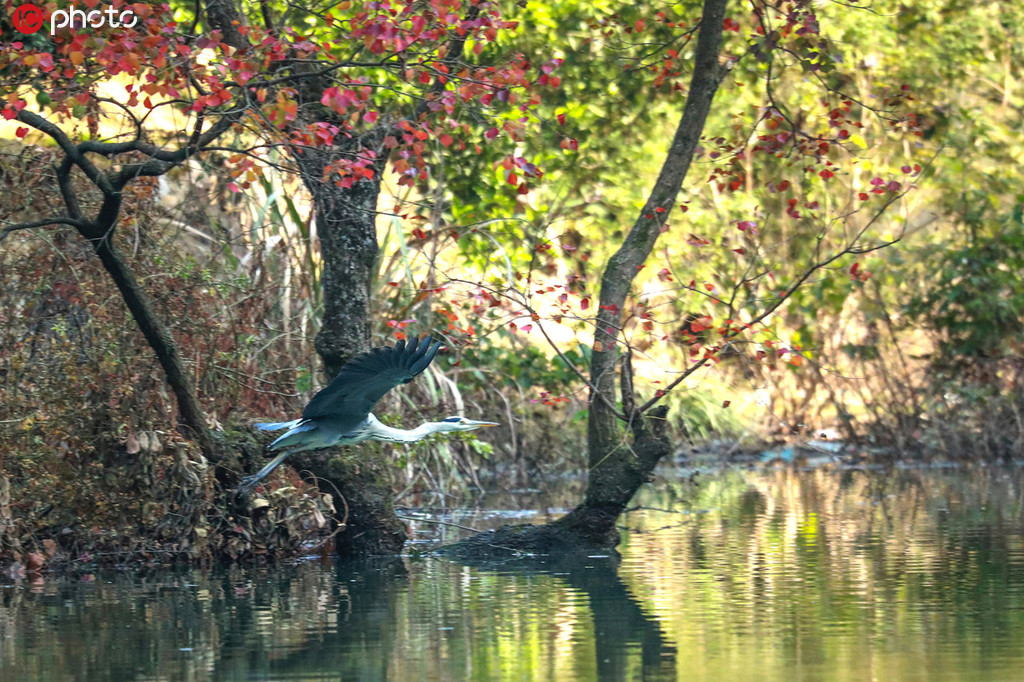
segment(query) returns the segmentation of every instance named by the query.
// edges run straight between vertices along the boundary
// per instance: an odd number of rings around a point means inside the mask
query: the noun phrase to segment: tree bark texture
[[[314,200],[316,226],[320,242],[323,267],[321,282],[324,308],[321,326],[314,343],[323,363],[327,379],[333,378],[350,358],[369,349],[370,341],[369,321],[371,306],[371,284],[374,278],[378,247],[375,222],[380,185],[379,175],[371,180],[359,181],[350,188],[343,188],[323,180],[324,171],[337,152],[335,148],[307,149],[295,154],[304,182]]]
[[[620,427],[616,407],[616,377],[620,360],[618,341],[627,296],[639,268],[649,256],[665,222],[670,214],[697,148],[714,96],[728,70],[718,63],[727,0],[706,0],[697,41],[694,72],[683,112],[658,178],[643,209],[618,251],[610,258],[602,277],[591,367],[591,389],[588,424],[588,483],[584,503],[570,515],[566,523],[578,523],[582,515],[591,514],[599,522],[591,529],[596,538],[604,532],[613,533],[615,519],[667,449],[655,458],[654,453],[661,450],[658,428],[645,423],[649,417],[637,412],[624,400],[624,416],[634,435],[633,445]]]
[[[304,183],[313,198],[323,265],[321,280],[324,309],[315,347],[323,363],[325,376],[329,382],[350,358],[369,349],[371,289],[379,249],[376,237],[376,211],[382,169],[377,167],[374,179],[358,182],[346,189],[324,179],[324,172],[337,157],[357,149],[367,140],[353,140],[346,146],[304,147],[291,150]],[[346,556],[363,556],[399,553],[407,537],[404,524],[395,516],[392,499],[391,470],[379,450],[363,446],[346,453],[331,453],[327,457],[301,453],[291,456],[291,466],[309,471],[323,480],[321,489],[331,492],[338,513],[347,512],[345,529],[336,536],[337,553]],[[233,25],[244,23],[244,15],[237,0],[206,0],[207,16],[212,26],[224,32],[226,42],[239,49],[247,48],[247,40]],[[322,116],[327,122],[337,124],[330,111],[319,105],[320,92],[331,83],[317,78],[303,78],[296,83],[304,125],[315,121],[309,116]]]
[[[322,325],[314,344],[324,364],[326,378],[330,381],[350,358],[370,348],[371,283],[374,279],[378,249],[375,223],[380,184],[380,169],[373,179],[358,182],[348,189],[322,180],[325,168],[339,151],[333,148],[303,150],[295,154],[304,182],[313,196],[323,264],[321,283],[324,305]],[[331,453],[326,459],[306,456],[293,463],[330,482],[322,488],[340,493],[334,500],[337,510],[347,509],[346,528],[336,536],[336,551],[343,556],[364,556],[399,553],[407,538],[405,526],[394,513],[391,467],[381,450],[364,444],[345,453]]]

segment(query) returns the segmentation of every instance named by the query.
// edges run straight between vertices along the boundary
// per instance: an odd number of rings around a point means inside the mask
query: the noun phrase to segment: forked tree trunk
[[[727,0],[705,0],[695,57],[695,70],[684,110],[661,173],[643,210],[620,249],[610,260],[603,275],[591,371],[592,390],[588,426],[589,479],[585,499],[573,512],[551,525],[519,536],[525,546],[558,548],[567,532],[585,544],[606,546],[616,544],[615,519],[669,448],[661,429],[664,410],[646,416],[633,408],[629,390],[622,410],[633,437],[623,433],[616,406],[616,378],[619,362],[617,339],[625,302],[638,267],[647,259],[675,201],[697,147],[714,95],[727,70],[718,63]],[[325,306],[324,323],[315,343],[331,378],[348,358],[368,347],[369,289],[377,248],[374,218],[380,179],[363,182],[347,190],[322,181],[331,150],[308,150],[296,154],[305,181],[314,197],[325,266],[323,284]],[[299,457],[294,463],[323,474],[338,485],[349,507],[349,529],[339,546],[357,553],[378,553],[399,550],[405,538],[404,528],[393,513],[386,469],[372,463],[372,455],[362,462],[334,456],[325,468],[314,458]],[[224,24],[233,16],[241,17],[236,5],[226,0],[207,0],[208,15],[214,24]],[[507,544],[515,546],[514,537]]]
[[[641,484],[646,481],[657,462],[668,453],[668,444],[663,435],[663,413],[642,414],[633,407],[632,386],[626,386],[620,408],[632,433],[632,442],[622,428],[617,411],[617,377],[620,367],[619,335],[627,296],[637,273],[650,254],[671,212],[698,146],[715,93],[728,70],[718,62],[727,0],[706,0],[697,41],[694,72],[683,112],[659,175],[646,203],[619,250],[610,258],[602,278],[591,366],[591,391],[588,418],[588,482],[584,502],[559,523],[569,527],[578,528],[594,540],[617,538],[615,521]]]
[[[716,91],[729,70],[718,63],[727,0],[705,0],[695,57],[695,69],[683,112],[658,178],[643,209],[618,251],[610,258],[602,278],[591,367],[591,389],[588,418],[588,480],[584,501],[567,515],[545,526],[509,526],[473,537],[445,551],[457,556],[506,553],[510,550],[559,554],[572,549],[611,548],[618,544],[617,519],[641,485],[648,480],[655,466],[671,449],[664,432],[666,409],[660,406],[644,414],[634,407],[631,381],[624,386],[620,406],[616,389],[621,362],[618,340],[626,299],[640,266],[647,260],[676,200],[696,150]],[[623,431],[620,413],[629,430]]]
[[[206,416],[199,402],[195,387],[185,368],[170,329],[156,312],[148,295],[115,245],[114,237],[121,208],[121,193],[107,181],[96,183],[105,197],[94,221],[85,220],[77,196],[71,186],[72,165],[69,157],[57,170],[57,177],[69,216],[81,221],[77,228],[80,235],[89,242],[104,268],[117,287],[130,314],[158,359],[177,402],[179,423],[199,444],[205,455],[212,463],[223,460],[224,450],[208,425]]]

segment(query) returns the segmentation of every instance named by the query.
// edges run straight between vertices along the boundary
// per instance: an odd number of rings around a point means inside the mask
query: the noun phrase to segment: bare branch
[[[55,225],[69,225],[80,229],[87,229],[88,225],[87,221],[64,217],[54,217],[25,223],[21,223],[0,229],[0,241],[4,240],[11,232]]]
[[[847,255],[859,255],[879,250],[899,242],[903,236],[902,232],[893,239],[865,246],[856,246],[857,241],[863,236],[867,229],[881,217],[887,208],[909,192],[909,188],[903,192],[895,195],[886,201],[867,224],[860,230],[846,246],[835,253],[811,265],[797,278],[766,308],[741,329],[733,329],[723,337],[723,343],[733,339],[747,328],[760,323],[769,317],[791,297],[814,273],[829,266],[837,260]],[[663,389],[639,408],[642,413],[648,410],[687,378],[710,362],[710,358],[705,358],[685,370]]]
[[[16,114],[16,119],[50,136],[60,147],[71,161],[80,168],[93,183],[104,193],[111,193],[115,191],[108,179],[79,149],[61,129],[48,120],[26,109],[22,109]]]

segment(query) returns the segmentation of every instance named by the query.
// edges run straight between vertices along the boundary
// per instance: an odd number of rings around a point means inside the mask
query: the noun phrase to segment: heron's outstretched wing
[[[315,395],[303,411],[303,419],[328,419],[338,422],[352,422],[351,429],[361,422],[384,394],[399,384],[408,383],[427,368],[440,348],[442,342],[434,342],[429,336],[421,339],[401,340],[392,347],[377,348],[356,357],[345,364],[330,384]]]

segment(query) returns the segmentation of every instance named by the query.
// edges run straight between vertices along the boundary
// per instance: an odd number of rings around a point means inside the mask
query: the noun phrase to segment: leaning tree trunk
[[[662,169],[645,205],[619,250],[610,258],[602,278],[591,366],[591,389],[588,418],[588,480],[584,501],[567,515],[546,526],[512,526],[475,536],[449,550],[454,555],[502,553],[510,549],[543,552],[561,552],[573,548],[614,548],[619,538],[615,522],[641,485],[647,481],[658,462],[671,451],[664,431],[666,410],[662,405],[645,413],[635,407],[628,359],[621,363],[618,341],[626,299],[639,268],[646,261],[673,207],[700,139],[715,94],[728,69],[718,63],[727,0],[706,0],[697,41],[694,72],[683,112]],[[616,394],[619,365],[624,364],[621,409]],[[619,421],[625,421],[630,433],[624,433]]]
[[[58,183],[67,213],[81,236],[89,242],[104,268],[117,287],[127,309],[156,356],[177,402],[179,425],[193,437],[210,460],[216,463],[222,459],[223,451],[209,426],[194,385],[186,371],[171,331],[155,310],[149,297],[115,244],[114,239],[122,205],[121,191],[126,181],[115,174],[114,179],[98,170],[58,127],[34,113],[21,110],[19,119],[47,134],[65,150],[65,160],[55,169]],[[87,220],[72,182],[72,171],[77,163],[104,197],[94,220]]]
[[[727,0],[706,0],[696,47],[694,72],[686,102],[670,148],[659,175],[646,203],[619,250],[610,258],[602,278],[591,366],[591,389],[588,418],[588,482],[584,502],[560,522],[578,530],[598,542],[617,539],[615,521],[641,484],[645,482],[656,464],[670,449],[662,433],[664,412],[643,414],[633,406],[632,385],[624,385],[621,418],[617,409],[616,380],[620,363],[618,341],[626,299],[636,275],[651,252],[674,205],[695,153],[715,94],[728,69],[718,64]],[[634,435],[631,443],[619,424],[623,417]]]
[[[155,354],[164,372],[169,385],[176,398],[178,408],[179,422],[198,443],[205,456],[213,462],[221,461],[221,454],[198,399],[197,392],[185,368],[170,330],[154,310],[148,296],[112,241],[112,229],[95,228],[96,235],[81,231],[90,241],[103,266],[120,291],[124,303]]]

